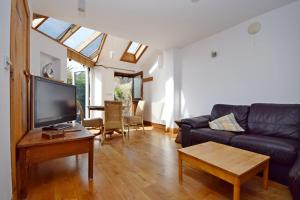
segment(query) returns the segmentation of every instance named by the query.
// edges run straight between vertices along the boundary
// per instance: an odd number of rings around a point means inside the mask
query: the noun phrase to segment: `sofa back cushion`
[[[219,104],[215,104],[211,112],[211,119],[212,121],[223,116],[233,113],[236,120],[241,127],[245,130],[247,130],[247,126],[248,122],[247,121],[249,110],[249,106],[239,105],[231,105]]]
[[[287,138],[300,140],[300,104],[251,104],[248,120],[249,133],[252,134],[262,135],[269,136]]]

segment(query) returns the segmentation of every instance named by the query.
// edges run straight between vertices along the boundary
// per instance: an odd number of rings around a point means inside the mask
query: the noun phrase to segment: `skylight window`
[[[70,48],[75,49],[84,42],[92,35],[97,31],[90,29],[83,27],[82,27],[78,30],[65,41],[64,44]]]
[[[138,60],[142,54],[147,47],[146,45],[141,45],[139,49],[137,50],[136,55],[135,55]]]
[[[97,61],[99,57],[99,55],[97,55],[93,60],[94,62],[98,62]]]
[[[64,33],[68,30],[71,25],[72,24],[63,21],[52,18],[49,18],[41,24],[37,29],[43,33],[53,38],[54,39],[59,39],[63,34]]]
[[[107,36],[107,34],[94,30],[74,24],[66,22],[56,19],[52,18],[42,15],[34,13],[33,15],[32,26],[33,29],[55,40],[59,43],[63,45],[68,48],[68,57],[91,67],[95,65],[99,57],[105,41]]]
[[[127,51],[127,52],[132,54],[136,54],[137,51],[140,46],[140,44],[136,42],[131,42],[131,43]]]
[[[83,49],[80,53],[88,57],[90,57],[94,54],[93,53],[97,51],[101,43],[103,38],[103,34],[100,35],[93,41]]]
[[[137,63],[138,61],[141,57],[148,47],[146,45],[138,43],[138,42],[131,41],[127,47],[121,58],[121,62],[122,61],[133,63]]]
[[[41,18],[37,18],[32,21],[32,27],[35,28],[43,21],[47,18],[41,17]]]

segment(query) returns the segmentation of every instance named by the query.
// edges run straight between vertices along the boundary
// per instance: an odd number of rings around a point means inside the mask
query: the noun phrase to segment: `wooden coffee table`
[[[240,200],[240,188],[241,184],[258,174],[259,172],[263,171],[263,186],[266,190],[268,185],[269,161],[270,157],[256,153],[221,144],[213,142],[208,142],[197,145],[191,146],[186,148],[178,149],[178,172],[180,184],[182,181],[182,161],[188,162],[191,166],[202,170],[226,181],[234,185],[233,194],[233,200]]]

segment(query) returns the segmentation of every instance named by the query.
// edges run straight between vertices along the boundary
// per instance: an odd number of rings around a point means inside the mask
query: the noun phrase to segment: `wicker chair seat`
[[[103,119],[101,118],[95,118],[91,119],[86,119],[82,120],[82,124],[85,128],[86,127],[98,128],[103,126]]]

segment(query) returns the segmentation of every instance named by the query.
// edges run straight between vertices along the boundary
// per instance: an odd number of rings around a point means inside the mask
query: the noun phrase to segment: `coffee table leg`
[[[268,182],[269,168],[269,163],[267,160],[266,165],[263,171],[263,188],[266,189],[268,188]]]
[[[236,178],[234,182],[234,186],[233,191],[234,189],[233,194],[233,199],[236,200],[240,200],[240,182],[239,178]]]
[[[178,155],[178,171],[179,183],[182,183],[182,160],[180,152]]]

